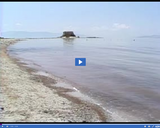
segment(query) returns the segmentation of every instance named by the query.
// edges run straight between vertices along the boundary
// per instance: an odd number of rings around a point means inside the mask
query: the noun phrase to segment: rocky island
[[[73,31],[64,31],[62,36],[60,37],[63,38],[75,38],[76,36]]]

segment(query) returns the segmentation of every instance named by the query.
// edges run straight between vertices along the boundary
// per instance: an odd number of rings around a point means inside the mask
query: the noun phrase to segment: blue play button
[[[86,66],[86,58],[75,58],[75,66]]]

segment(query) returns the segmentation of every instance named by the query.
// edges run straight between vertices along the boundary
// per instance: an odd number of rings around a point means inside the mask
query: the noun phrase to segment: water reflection
[[[68,55],[66,56],[71,55],[71,51],[73,51],[73,48],[75,39],[73,38],[63,38],[63,42],[64,54],[65,56]]]
[[[68,47],[69,46],[73,46],[74,44],[74,42],[75,38],[63,38],[63,45]]]

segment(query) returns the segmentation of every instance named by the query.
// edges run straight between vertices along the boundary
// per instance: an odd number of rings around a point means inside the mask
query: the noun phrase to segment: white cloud
[[[115,23],[114,22],[112,30],[127,29],[129,29],[131,27],[125,24]]]
[[[17,23],[14,25],[18,26],[22,26],[22,24],[21,23]]]

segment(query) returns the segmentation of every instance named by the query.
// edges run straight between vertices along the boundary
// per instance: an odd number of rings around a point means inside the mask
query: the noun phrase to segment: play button
[[[86,58],[75,58],[75,66],[86,66]]]
[[[79,60],[79,64],[83,63],[81,62],[83,61]]]

